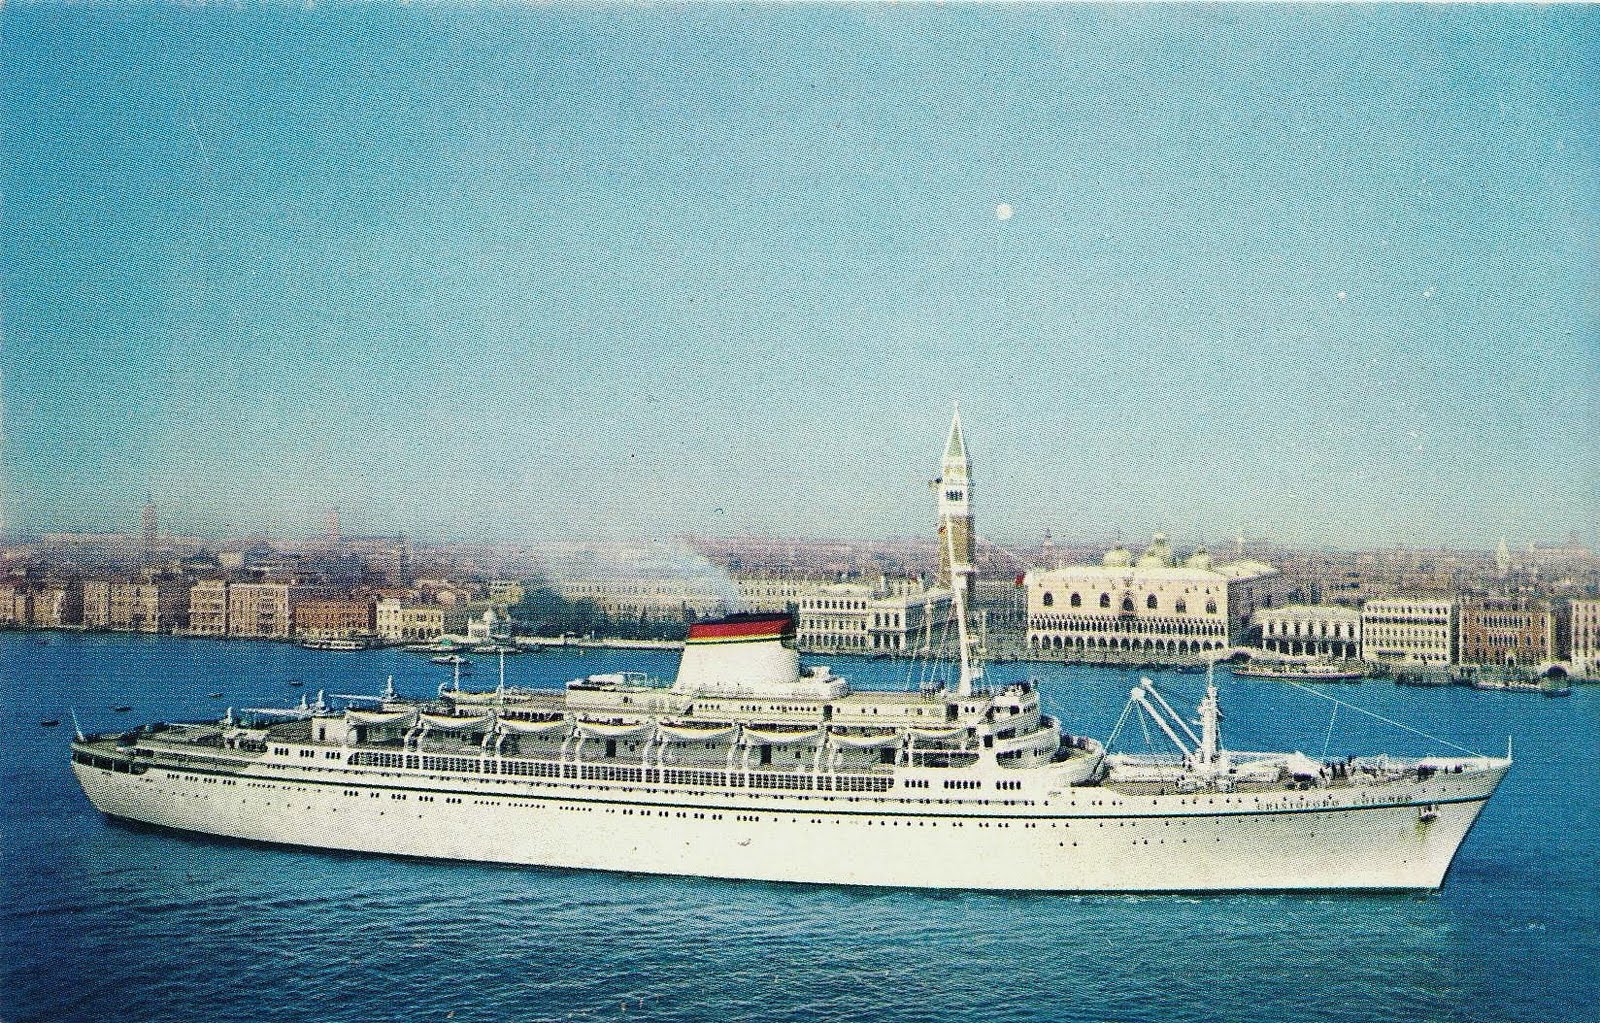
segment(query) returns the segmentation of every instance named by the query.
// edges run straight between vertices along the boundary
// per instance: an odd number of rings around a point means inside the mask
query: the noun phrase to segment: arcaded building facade
[[[1361,656],[1361,612],[1356,609],[1333,605],[1290,605],[1285,607],[1259,610],[1256,615],[1261,647],[1268,651],[1294,656],[1308,655],[1354,660]]]
[[[925,644],[939,650],[953,647],[955,625],[953,592],[946,589],[897,586],[888,588],[848,583],[827,585],[801,600],[798,618],[797,642],[803,651],[902,655],[920,650]]]
[[[1203,548],[1179,562],[1163,534],[1157,534],[1149,548],[1137,559],[1120,545],[1106,554],[1101,565],[1079,565],[1028,573],[1024,580],[1028,594],[1028,645],[1033,652],[1091,657],[1119,654],[1187,657],[1228,649],[1250,636],[1256,611],[1283,604],[1286,585],[1277,568],[1251,560],[1215,566]]]

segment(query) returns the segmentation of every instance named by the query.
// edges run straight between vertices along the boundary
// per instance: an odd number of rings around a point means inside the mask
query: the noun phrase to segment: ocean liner
[[[669,685],[629,672],[588,676],[557,691],[441,687],[436,699],[347,698],[336,708],[323,698],[294,711],[229,713],[219,722],[146,725],[127,733],[83,736],[72,744],[72,769],[93,805],[106,815],[190,832],[306,847],[553,867],[762,880],[907,887],[1090,892],[1437,888],[1472,824],[1510,765],[1509,757],[1357,758],[1317,761],[1297,753],[1240,753],[1222,746],[1218,690],[1210,679],[1193,728],[1147,681],[1134,689],[1122,723],[1136,714],[1172,741],[1173,754],[1115,755],[1043,711],[1033,683],[987,684],[969,617],[972,570],[971,469],[958,417],[952,426],[939,481],[941,575],[950,592],[959,674],[948,682],[908,692],[856,691],[826,666],[802,666],[789,614],[744,614],[692,625],[675,679]]]

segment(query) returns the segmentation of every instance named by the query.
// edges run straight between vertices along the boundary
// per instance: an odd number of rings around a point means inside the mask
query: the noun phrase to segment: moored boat
[[[1254,678],[1284,679],[1302,682],[1360,682],[1366,677],[1364,670],[1341,668],[1322,662],[1265,662],[1253,661],[1242,665],[1236,665],[1231,669],[1234,676]]]
[[[326,638],[306,640],[300,644],[303,648],[317,650],[348,652],[360,651],[368,649],[368,643],[364,640],[353,638]]]

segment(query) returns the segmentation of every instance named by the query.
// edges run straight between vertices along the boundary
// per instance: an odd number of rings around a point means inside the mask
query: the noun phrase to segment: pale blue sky
[[[1188,541],[1243,533],[1351,545],[1596,537],[1600,372],[1600,10],[1593,7],[850,6],[792,7],[49,7],[11,3],[3,8],[5,513],[10,530],[131,527],[148,489],[175,531],[316,530],[321,507],[340,505],[347,530],[439,537],[662,536],[684,532],[867,537],[925,532],[950,399],[959,395],[975,459],[981,530],[998,538],[1136,536],[1160,528]]]

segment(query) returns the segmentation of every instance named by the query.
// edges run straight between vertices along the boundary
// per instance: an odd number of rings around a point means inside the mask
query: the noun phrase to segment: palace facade
[[[1121,544],[1106,553],[1100,565],[1078,565],[1027,573],[1024,580],[1028,595],[1028,643],[1030,652],[1092,657],[1123,655],[1190,657],[1230,648],[1248,639],[1256,610],[1281,605],[1288,589],[1279,570],[1254,560],[1215,565],[1203,547],[1179,562],[1163,533],[1137,559]]]

